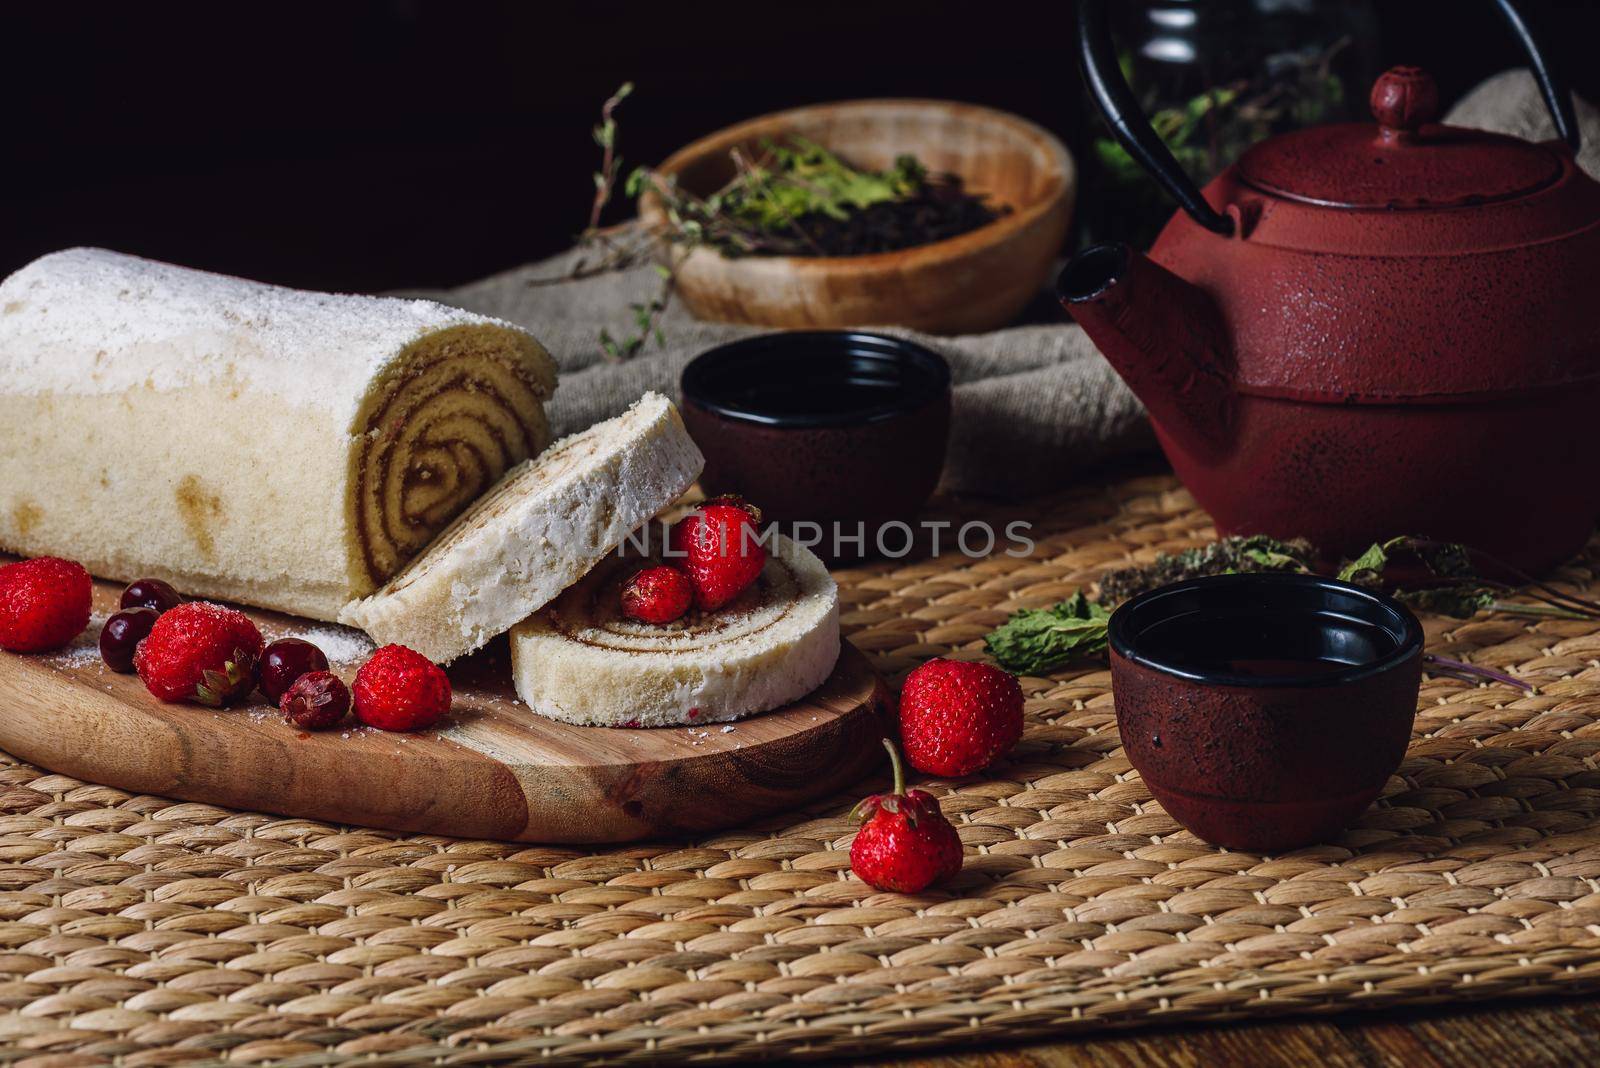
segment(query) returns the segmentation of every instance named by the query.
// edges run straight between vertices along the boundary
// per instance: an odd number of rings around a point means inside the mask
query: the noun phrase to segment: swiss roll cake
[[[71,249],[38,259],[0,283],[0,548],[21,554],[70,556],[105,578],[164,578],[191,596],[226,599],[331,621],[347,603],[378,589],[509,469],[545,448],[550,436],[542,404],[556,387],[554,363],[533,336],[510,324],[425,301],[306,292],[173,266],[97,249]]]
[[[773,532],[768,543],[768,556],[759,578],[728,605],[709,614],[694,610],[673,624],[640,623],[622,614],[621,586],[648,560],[613,553],[538,613],[513,629],[510,638],[513,677],[518,695],[534,712],[569,723],[618,727],[651,727],[722,722],[778,708],[809,694],[829,677],[841,652],[837,588],[822,562],[804,546]]]
[[[340,620],[362,628],[378,642],[405,645],[444,664],[477,649],[551,601],[655,515],[674,503],[696,480],[705,462],[672,403],[658,393],[647,393],[624,413],[557,442],[538,456],[515,467],[380,591],[347,607]]]

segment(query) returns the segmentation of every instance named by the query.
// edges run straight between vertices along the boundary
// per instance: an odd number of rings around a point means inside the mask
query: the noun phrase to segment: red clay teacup
[[[862,331],[796,331],[749,337],[702,353],[685,368],[681,379],[684,422],[707,458],[701,484],[709,494],[736,493],[756,504],[787,533],[805,536],[795,524],[810,524],[821,541],[812,547],[829,560],[870,555],[877,546],[906,544],[918,510],[936,488],[944,464],[951,411],[951,376],[947,362],[937,353],[904,339]],[[905,527],[903,533],[883,529],[891,524]]]
[[[1424,640],[1420,626],[1408,608],[1389,597],[1349,584],[1310,575],[1239,574],[1189,580],[1150,591],[1120,606],[1109,623],[1110,660],[1117,717],[1124,751],[1168,813],[1196,835],[1217,845],[1256,852],[1279,852],[1329,839],[1348,826],[1376,799],[1404,756],[1416,710]]]

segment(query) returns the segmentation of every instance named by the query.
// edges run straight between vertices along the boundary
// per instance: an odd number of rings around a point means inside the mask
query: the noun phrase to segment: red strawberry
[[[628,579],[621,592],[622,611],[627,617],[644,623],[663,624],[675,621],[689,610],[694,591],[688,576],[678,568],[661,565],[642,569]]]
[[[427,728],[437,722],[450,708],[452,697],[451,685],[444,671],[423,655],[401,645],[386,645],[376,650],[357,672],[353,688],[355,715],[364,723],[384,730],[405,731]]]
[[[892,794],[868,796],[853,811],[864,822],[853,842],[850,854],[852,872],[869,885],[880,890],[914,894],[961,871],[963,857],[962,845],[956,830],[944,816],[935,797],[921,790],[906,791],[902,764],[893,743],[884,740],[893,766],[894,786]]]
[[[161,614],[134,653],[134,665],[148,690],[163,701],[189,701],[213,707],[222,707],[252,690],[264,642],[257,628],[242,612],[204,601],[185,602]]]
[[[71,642],[88,624],[91,606],[92,583],[88,572],[78,563],[54,557],[40,557],[0,566],[0,648],[15,652],[41,652],[61,647]]]
[[[669,551],[679,559],[693,586],[695,605],[703,611],[714,611],[729,603],[758,578],[766,561],[766,549],[759,539],[760,512],[736,497],[729,496],[712,499],[673,525],[668,538]]]
[[[1014,675],[985,664],[935,658],[924,663],[907,677],[901,695],[899,712],[902,738],[910,764],[922,772],[943,776],[963,776],[979,771],[1010,750],[1022,734],[1024,697]]]

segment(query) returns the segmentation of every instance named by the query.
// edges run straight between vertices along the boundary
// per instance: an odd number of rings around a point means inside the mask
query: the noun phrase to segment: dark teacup
[[[1327,840],[1349,825],[1376,799],[1402,759],[1411,735],[1421,675],[1423,633],[1412,612],[1392,598],[1349,584],[1310,575],[1242,574],[1195,579],[1152,590],[1119,607],[1108,626],[1115,707],[1124,751],[1168,813],[1199,837],[1220,846],[1273,853]]]
[[[813,547],[826,558],[872,555],[880,543],[899,548],[910,533],[883,529],[887,524],[910,523],[937,486],[945,457],[950,417],[950,371],[943,357],[919,345],[898,338],[857,331],[806,331],[764,335],[724,345],[698,356],[682,375],[683,416],[689,430],[707,458],[701,484],[709,494],[737,493],[756,505],[786,533],[821,537]]]

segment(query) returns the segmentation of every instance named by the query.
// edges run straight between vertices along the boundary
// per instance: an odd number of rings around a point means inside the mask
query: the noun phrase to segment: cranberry
[[[138,645],[151,631],[159,616],[159,612],[150,607],[136,606],[117,612],[108,618],[99,635],[99,647],[103,661],[113,672],[130,673],[134,671],[133,657]]]
[[[311,672],[326,672],[329,666],[326,656],[312,643],[297,638],[287,638],[274,641],[266,646],[260,661],[259,688],[271,701],[278,702],[300,677]]]
[[[127,586],[121,595],[120,608],[125,609],[140,607],[149,608],[159,615],[179,605],[184,600],[169,583],[158,579],[144,578],[136,581]]]
[[[300,676],[282,696],[280,707],[289,723],[304,730],[323,730],[335,726],[344,718],[350,707],[350,691],[336,675],[326,671],[313,671]]]

